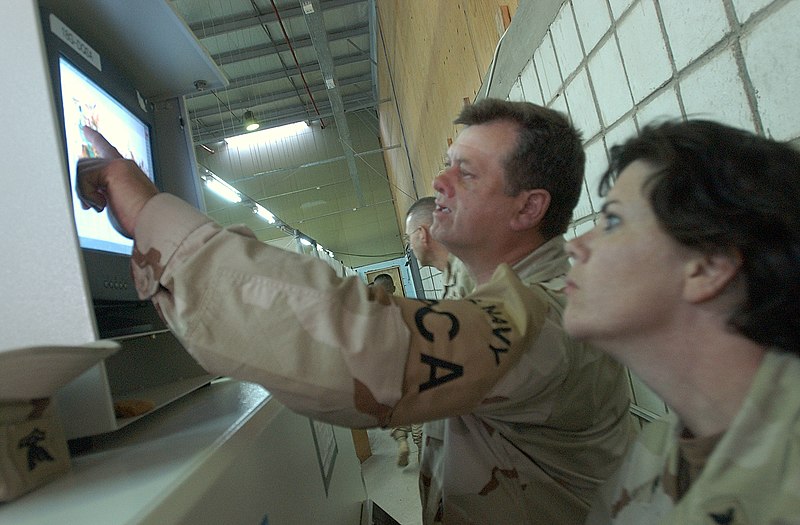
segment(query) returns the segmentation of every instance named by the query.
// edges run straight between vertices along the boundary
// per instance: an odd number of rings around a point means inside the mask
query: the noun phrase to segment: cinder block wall
[[[800,0],[569,0],[564,3],[540,45],[534,51],[507,96],[512,100],[529,100],[567,113],[584,134],[587,157],[587,188],[575,212],[573,235],[591,227],[600,205],[596,190],[599,176],[607,165],[607,148],[637,133],[640,127],[655,119],[696,117],[716,120],[786,142],[800,138],[800,104],[795,100],[800,90],[800,40],[795,33],[800,24]]]

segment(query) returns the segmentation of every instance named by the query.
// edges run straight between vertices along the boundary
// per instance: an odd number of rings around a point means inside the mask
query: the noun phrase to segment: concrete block
[[[609,126],[615,122],[626,112],[632,108],[633,103],[619,51],[615,39],[611,38],[606,40],[589,60],[588,64],[589,72],[591,76],[604,125]]]
[[[641,101],[672,77],[672,72],[665,40],[664,40],[653,0],[641,0],[618,26],[617,31],[621,51],[628,75],[631,92],[636,103]]]
[[[699,57],[720,40],[729,32],[730,28],[722,0],[696,0],[689,2],[682,0],[661,0],[660,4],[662,16],[676,67],[679,71]]]
[[[754,132],[753,116],[746,97],[742,80],[731,49],[726,49],[689,76],[681,81],[680,87],[687,118],[697,118],[714,120]]]

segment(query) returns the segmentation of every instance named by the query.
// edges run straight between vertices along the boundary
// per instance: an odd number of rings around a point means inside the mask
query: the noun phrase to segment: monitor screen
[[[79,158],[95,157],[96,153],[81,131],[84,124],[100,132],[124,157],[134,160],[149,178],[153,179],[153,164],[149,126],[127,109],[62,56],[59,60],[61,98],[63,111],[67,154],[75,220],[81,248],[130,255],[132,251],[132,241],[120,234],[112,227],[105,210],[100,214],[92,209],[84,210],[75,191],[76,168]]]

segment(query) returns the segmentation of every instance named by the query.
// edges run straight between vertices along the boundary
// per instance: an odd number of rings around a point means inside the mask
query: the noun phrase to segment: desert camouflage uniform
[[[587,522],[591,525],[621,524],[708,525],[781,525],[800,524],[800,364],[800,359],[788,354],[770,351],[763,360],[744,405],[728,429],[721,437],[706,460],[705,466],[682,497],[676,502],[676,479],[682,474],[678,472],[680,436],[683,428],[676,416],[671,415],[648,424],[618,474],[603,488]]]
[[[420,466],[420,473],[419,482],[423,519],[423,525],[430,525],[441,523],[443,510],[442,501],[442,490],[444,466],[444,435],[445,419],[424,423],[424,444]],[[446,269],[442,272],[443,292],[443,299],[460,299],[469,294],[475,287],[475,283],[461,260],[449,253]]]
[[[137,221],[132,265],[140,296],[151,298],[181,342],[204,367],[213,372],[260,383],[288,407],[321,421],[352,427],[393,426],[464,414],[448,421],[444,483],[445,523],[577,523],[584,518],[597,486],[616,469],[627,448],[629,435],[628,392],[622,368],[601,354],[567,340],[560,326],[561,302],[558,292],[539,286],[525,286],[507,265],[500,265],[490,282],[478,288],[469,301],[421,301],[389,296],[379,290],[370,290],[355,278],[339,279],[325,262],[262,244],[245,228],[223,229],[180,200],[163,193],[149,200]],[[531,268],[560,275],[566,262],[548,255],[554,250],[562,255],[562,245],[552,243],[531,255]]]

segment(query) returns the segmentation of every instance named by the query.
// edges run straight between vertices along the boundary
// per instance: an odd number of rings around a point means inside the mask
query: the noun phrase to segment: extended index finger
[[[102,158],[112,159],[115,158],[122,158],[122,156],[115,147],[108,142],[103,135],[90,127],[84,125],[83,127],[84,136],[90,141],[92,145]]]

